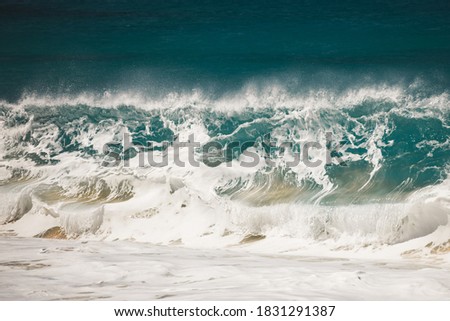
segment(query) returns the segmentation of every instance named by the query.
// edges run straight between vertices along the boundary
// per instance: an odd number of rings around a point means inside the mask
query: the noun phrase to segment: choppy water
[[[235,2],[200,1],[189,5],[171,1],[153,1],[147,4],[133,1],[94,2],[65,4],[49,1],[35,3],[8,1],[0,3],[0,157],[0,222],[24,235],[33,235],[53,226],[62,226],[69,235],[143,240],[158,243],[197,244],[206,238],[221,244],[237,242],[248,235],[286,237],[313,240],[351,238],[354,244],[391,244],[422,237],[443,229],[448,232],[450,143],[450,105],[448,89],[450,70],[450,27],[448,2],[372,1],[367,4],[345,1],[334,4],[319,1]],[[200,166],[179,166],[170,155],[166,166],[138,165],[149,153],[173,155],[174,140],[187,141],[190,135],[200,144],[193,155]],[[317,142],[326,147],[326,132],[332,136],[333,161],[313,167],[301,162],[291,166],[290,161],[304,151],[304,142]],[[220,143],[214,166],[205,161],[204,145]],[[254,167],[241,166],[249,152],[260,156]],[[326,148],[311,150],[311,159],[325,160]],[[123,146],[123,135],[129,135],[133,146]],[[111,150],[120,162],[110,167]],[[288,141],[293,148],[284,150],[279,146]],[[189,156],[183,148],[181,158]]]

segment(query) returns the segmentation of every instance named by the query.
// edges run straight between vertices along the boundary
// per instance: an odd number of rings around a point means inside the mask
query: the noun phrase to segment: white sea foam
[[[91,157],[82,157],[79,152],[65,152],[58,140],[60,128],[53,124],[37,127],[32,116],[28,118],[25,111],[28,107],[56,108],[83,105],[98,108],[117,108],[124,105],[151,110],[173,110],[186,118],[178,124],[161,112],[162,122],[185,142],[192,133],[201,144],[213,139],[228,139],[258,123],[267,124],[257,118],[243,123],[230,133],[211,136],[199,117],[183,114],[181,109],[212,110],[226,115],[269,108],[272,112],[268,120],[277,124],[272,133],[273,139],[284,140],[288,132],[293,142],[318,141],[332,124],[333,135],[348,138],[347,146],[367,149],[365,155],[351,154],[343,157],[349,161],[366,161],[372,166],[364,182],[348,193],[361,193],[370,188],[374,177],[383,165],[382,147],[392,146],[393,142],[383,142],[383,138],[395,128],[388,121],[389,113],[425,118],[428,114],[439,119],[445,116],[442,112],[450,106],[447,92],[431,97],[416,97],[400,86],[377,86],[352,89],[342,92],[320,91],[295,94],[278,85],[260,87],[250,84],[241,90],[214,98],[199,90],[182,93],[173,93],[160,97],[149,97],[141,93],[125,92],[60,96],[26,95],[17,103],[0,103],[24,119],[20,124],[8,125],[6,115],[1,118],[1,153],[34,153],[49,158],[52,153],[59,164],[37,166],[28,159],[4,158],[0,166],[2,184],[0,218],[3,231],[12,230],[20,236],[34,236],[54,226],[61,226],[70,237],[101,240],[132,240],[157,244],[181,244],[192,247],[213,247],[238,246],[261,252],[316,251],[355,253],[377,251],[385,253],[392,251],[398,256],[411,249],[426,256],[441,245],[444,258],[448,251],[450,202],[448,192],[449,179],[408,194],[383,201],[342,204],[321,204],[325,197],[335,192],[338,187],[327,175],[325,165],[309,167],[301,163],[289,169],[301,183],[305,178],[313,181],[320,187],[306,202],[299,200],[299,192],[289,190],[289,185],[277,184],[275,169],[283,168],[289,156],[276,160],[275,168],[268,172],[262,157],[253,168],[240,165],[245,156],[213,168],[204,165],[179,167],[174,164],[173,151],[169,146],[170,158],[166,167],[139,166],[140,155],[130,160],[130,166],[103,167],[101,151],[105,144],[129,131],[122,118],[113,123],[85,125],[85,118],[66,125],[67,134],[73,134],[71,143],[92,148],[97,154]],[[376,102],[373,112],[362,116],[376,123],[372,130],[361,121],[353,119],[354,131],[349,134],[344,124],[332,123],[344,110],[366,102]],[[445,148],[445,144],[434,141],[418,143],[418,148]],[[240,186],[239,193],[217,193],[224,186]],[[325,159],[325,150],[313,150],[311,155],[316,159]],[[28,133],[36,143],[27,145],[19,140]],[[256,176],[261,173],[267,174],[267,182],[258,183]],[[321,119],[321,109],[333,109],[333,113]],[[190,156],[182,149],[180,158],[185,160]],[[369,137],[364,143],[358,142],[358,136]],[[260,202],[263,197],[273,198],[273,202]],[[14,170],[27,170],[26,174],[13,174]],[[379,104],[389,104],[387,108],[376,109]],[[252,147],[255,154],[261,151],[256,147]]]
[[[18,108],[22,108],[26,106],[48,107],[69,106],[83,105],[102,108],[116,108],[120,106],[133,106],[145,109],[176,109],[190,107],[202,109],[209,108],[227,113],[241,111],[249,108],[256,109],[277,108],[300,109],[309,108],[313,109],[328,108],[346,108],[361,104],[366,101],[390,102],[396,104],[401,104],[402,110],[415,107],[449,109],[449,94],[445,92],[426,96],[414,93],[414,88],[399,85],[395,86],[383,84],[350,88],[342,91],[338,91],[331,88],[326,88],[293,92],[281,84],[275,82],[274,84],[258,85],[250,82],[241,89],[217,95],[199,88],[190,90],[162,93],[158,95],[133,90],[119,91],[106,91],[102,93],[88,92],[73,94],[53,94],[26,93],[15,103],[0,101],[0,105]]]
[[[9,249],[3,253],[0,268],[0,299],[6,300],[270,300],[445,300],[450,294],[449,267],[432,261],[376,259],[350,259],[310,256],[288,255],[261,255],[240,252],[232,249],[199,250],[120,241],[112,242],[98,242],[74,240],[67,241],[34,239],[0,238],[0,248]],[[266,247],[274,252],[278,244],[266,242]]]

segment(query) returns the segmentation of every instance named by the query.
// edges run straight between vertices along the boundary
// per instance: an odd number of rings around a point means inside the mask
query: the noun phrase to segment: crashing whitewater
[[[337,92],[322,90],[298,94],[276,85],[263,87],[249,85],[237,92],[215,97],[199,90],[169,94],[156,98],[133,92],[47,96],[27,93],[18,102],[0,102],[0,230],[3,235],[29,237],[46,235],[52,228],[60,237],[87,240],[124,240],[200,248],[244,247],[258,252],[271,253],[293,252],[311,254],[356,255],[370,251],[371,255],[418,256],[447,258],[450,247],[450,181],[448,177],[450,161],[450,101],[447,93],[425,94],[413,86],[372,86]],[[326,146],[325,134],[330,132],[339,151],[333,162],[311,167],[300,161],[294,165],[290,162],[309,140]],[[173,141],[187,141],[192,137],[201,145],[190,156],[187,150],[181,148],[176,156],[185,161],[182,167],[174,160]],[[203,146],[213,142],[223,147],[213,166],[205,162]],[[153,166],[145,161],[149,152],[156,157],[168,155],[165,166]],[[249,152],[260,156],[254,166],[241,166]],[[326,149],[311,149],[310,159],[324,160]],[[112,150],[119,161],[112,164],[106,152]],[[269,136],[273,149],[267,152],[264,138]],[[292,148],[286,151],[280,147],[287,140]],[[131,138],[129,146],[123,145],[124,134]],[[190,165],[188,159],[193,156],[199,163]],[[237,142],[238,148],[227,148]]]

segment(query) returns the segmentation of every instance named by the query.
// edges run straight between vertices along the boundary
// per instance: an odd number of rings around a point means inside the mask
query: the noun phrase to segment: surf
[[[65,237],[110,240],[122,239],[154,243],[220,247],[247,244],[249,240],[276,240],[286,245],[296,240],[301,244],[319,244],[329,249],[350,249],[391,246],[421,240],[419,248],[431,250],[447,241],[449,208],[448,187],[450,120],[449,98],[447,91],[427,94],[413,86],[390,85],[358,86],[339,91],[328,89],[297,92],[278,84],[263,86],[250,84],[240,89],[220,95],[212,95],[201,89],[151,96],[145,93],[124,91],[65,95],[26,94],[16,102],[0,102],[0,130],[1,142],[0,189],[2,230],[21,236],[37,236],[56,226],[64,232]],[[327,133],[332,134],[335,154],[332,162],[309,167],[305,162],[292,163],[308,142],[317,142],[325,147]],[[188,142],[191,138],[200,146],[190,152],[183,148],[177,151],[177,157],[185,161],[182,167],[175,162],[174,141]],[[205,144],[224,147],[213,167],[205,161]],[[156,157],[168,156],[163,167],[140,162],[149,151]],[[310,160],[325,159],[327,149],[311,149]],[[106,150],[114,150],[118,162],[108,167]],[[249,154],[259,155],[252,167],[242,166]],[[198,160],[195,167],[189,161],[189,156]],[[131,141],[124,145],[126,134]],[[267,138],[272,148],[267,151]]]

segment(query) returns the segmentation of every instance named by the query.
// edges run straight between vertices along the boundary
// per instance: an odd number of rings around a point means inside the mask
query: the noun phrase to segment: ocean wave
[[[93,237],[103,239],[132,239],[157,243],[200,245],[207,239],[220,246],[272,237],[291,238],[356,246],[395,244],[429,236],[448,226],[449,205],[447,193],[450,152],[450,102],[447,92],[426,95],[413,85],[407,87],[386,85],[349,89],[344,91],[322,90],[303,92],[292,92],[278,84],[262,87],[251,84],[240,90],[217,97],[202,91],[172,93],[162,97],[149,97],[141,93],[123,92],[64,96],[26,95],[16,102],[0,102],[0,171],[1,223],[23,235],[37,235],[54,226],[61,227],[69,237]],[[311,149],[308,157],[322,162],[313,167],[302,157],[307,142],[317,142],[322,148]],[[199,145],[192,151],[181,149],[175,154],[175,141],[187,142],[192,137]],[[169,156],[164,166],[153,166],[147,161],[149,153],[157,157]],[[259,156],[252,166],[242,166],[249,153]],[[213,143],[220,147],[213,156],[204,147]],[[108,155],[115,155],[113,167]],[[214,166],[204,160],[213,157]],[[126,136],[131,140],[127,147],[124,141]],[[325,162],[327,155],[333,157],[331,162]],[[185,163],[181,167],[174,156]],[[333,141],[325,140],[328,133]],[[191,155],[198,163],[189,161]],[[40,223],[29,226],[38,219]]]

